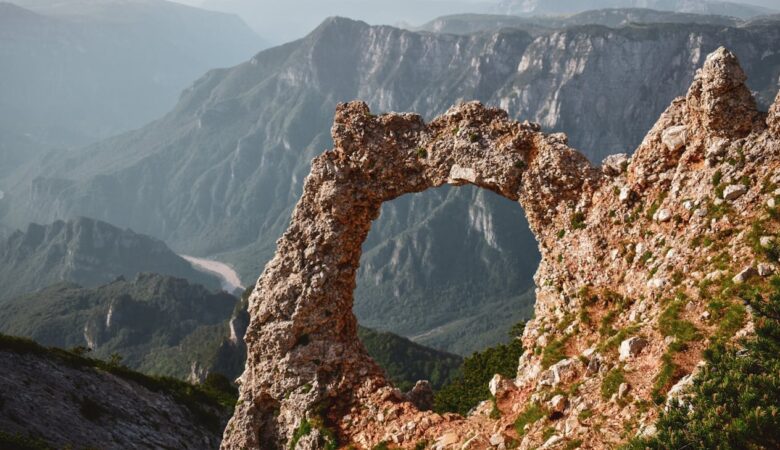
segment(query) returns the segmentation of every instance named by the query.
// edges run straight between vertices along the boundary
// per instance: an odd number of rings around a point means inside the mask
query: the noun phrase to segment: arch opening
[[[506,341],[506,336],[513,324],[531,317],[534,297],[534,283],[532,277],[539,263],[538,244],[531,233],[523,212],[519,205],[484,189],[468,185],[461,187],[441,187],[401,197],[383,204],[380,216],[373,224],[362,250],[360,267],[358,271],[353,310],[360,324],[373,330],[394,333],[431,348],[463,356]]]

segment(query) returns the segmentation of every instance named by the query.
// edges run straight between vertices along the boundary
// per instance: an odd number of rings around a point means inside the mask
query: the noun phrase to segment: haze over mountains
[[[610,153],[632,151],[662,109],[685,90],[705,54],[720,45],[727,45],[739,56],[764,109],[775,92],[780,71],[780,28],[772,21],[726,25],[723,18],[713,18],[714,24],[634,24],[616,29],[587,25],[543,32],[514,28],[462,36],[412,32],[343,19],[329,19],[304,39],[270,49],[233,68],[211,71],[183,93],[180,102],[169,114],[143,128],[80,150],[59,154],[40,162],[34,176],[10,189],[0,203],[1,217],[14,225],[80,215],[95,217],[164,239],[177,250],[198,255],[216,255],[236,266],[246,282],[251,283],[271,254],[298,195],[311,158],[330,146],[329,128],[336,103],[361,97],[377,112],[415,110],[429,118],[461,100],[476,99],[508,109],[513,117],[540,122],[545,129],[562,131],[595,162]],[[355,309],[363,324],[399,332],[440,348],[465,353],[497,340],[530,308],[531,275],[537,265],[536,244],[526,228],[520,207],[474,189],[445,189],[400,199],[386,206],[366,245]],[[615,12],[604,19],[621,23]]]
[[[236,16],[193,8],[161,0],[127,1],[103,0],[20,0],[0,3],[0,153],[0,179],[16,173],[16,169],[35,155],[50,149],[83,145],[142,125],[162,115],[174,105],[182,89],[211,68],[232,65],[244,60],[264,47],[263,41]]]
[[[308,0],[275,1],[271,0],[179,0],[184,3],[212,10],[234,13],[240,16],[265,38],[276,45],[302,37],[327,17],[342,16],[365,21],[370,24],[412,27],[425,23],[438,16],[458,14],[507,14],[529,16],[569,15],[589,10],[608,8],[648,8],[657,10],[703,14],[714,14],[746,18],[780,11],[780,6],[773,0],[736,1],[698,0],[473,0],[401,0],[388,2],[357,0],[330,0],[326,1]]]

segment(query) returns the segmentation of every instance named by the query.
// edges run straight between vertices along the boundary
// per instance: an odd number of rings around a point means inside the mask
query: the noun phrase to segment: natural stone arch
[[[267,265],[250,299],[251,323],[246,336],[248,359],[245,373],[241,377],[241,400],[225,434],[224,448],[278,448],[288,442],[302,418],[320,415],[323,420],[336,422],[356,405],[370,403],[369,397],[387,384],[382,372],[366,353],[357,336],[357,322],[352,311],[355,280],[363,243],[384,201],[447,184],[473,184],[520,203],[525,209],[531,228],[544,247],[557,228],[549,225],[568,215],[595,186],[601,171],[592,167],[585,157],[568,147],[563,134],[543,135],[537,125],[509,120],[504,111],[486,108],[478,103],[462,104],[426,125],[418,114],[372,115],[365,103],[355,102],[338,106],[332,132],[335,148],[315,159],[289,227],[280,240],[275,258]]]

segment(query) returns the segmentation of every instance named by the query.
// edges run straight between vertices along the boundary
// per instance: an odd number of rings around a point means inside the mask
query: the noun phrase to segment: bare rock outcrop
[[[685,98],[675,99],[631,158],[599,168],[568,146],[565,134],[543,134],[538,125],[511,121],[503,111],[468,102],[426,124],[415,114],[372,115],[365,103],[340,104],[332,130],[335,147],[314,160],[289,228],[279,241],[276,256],[266,267],[250,299],[247,367],[240,380],[240,401],[224,435],[223,448],[323,448],[333,441],[367,449],[383,441],[406,449],[425,439],[437,448],[487,448],[494,442],[518,441],[521,449],[542,446],[542,428],[555,427],[558,442],[580,438],[599,449],[619,443],[627,422],[641,428],[653,422],[656,410],[640,410],[636,403],[605,401],[600,393],[602,378],[617,370],[622,372],[633,399],[663,395],[675,379],[658,387],[656,381],[669,340],[656,325],[668,302],[681,302],[677,320],[688,320],[704,337],[719,332],[716,324],[701,320],[708,304],[697,281],[715,269],[729,273],[758,257],[745,237],[751,223],[767,214],[764,206],[780,161],[778,142],[763,124],[734,55],[721,48],[708,57]],[[521,204],[539,244],[543,259],[536,274],[537,296],[534,319],[527,324],[523,338],[524,349],[514,386],[503,390],[495,406],[503,414],[493,420],[486,404],[467,417],[421,411],[389,384],[358,341],[352,303],[361,246],[384,201],[446,184],[475,184]],[[529,404],[546,402],[553,391],[577,384],[564,409],[517,434],[511,423]],[[690,373],[704,346],[697,340],[671,356],[677,374]],[[725,183],[745,184],[744,194],[727,203],[720,197]],[[625,339],[645,344],[624,361],[619,361],[618,346]],[[704,164],[706,149],[717,143],[725,148],[712,165]],[[762,236],[773,236],[780,231],[778,223],[765,221]],[[551,360],[546,349],[551,343],[564,351],[559,360]],[[719,240],[717,245],[702,245],[701,236]],[[599,356],[592,372],[587,359]],[[653,220],[662,208],[665,220]],[[590,419],[577,418],[587,408]],[[728,248],[728,261],[719,255]]]
[[[769,127],[771,133],[776,137],[780,137],[780,93],[779,93],[773,104],[770,108],[769,113],[767,120],[767,124]]]

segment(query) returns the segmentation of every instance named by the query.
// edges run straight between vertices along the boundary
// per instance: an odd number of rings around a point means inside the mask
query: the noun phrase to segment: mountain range
[[[591,10],[610,8],[647,8],[675,12],[726,15],[743,19],[780,11],[780,6],[773,0],[734,1],[686,0],[468,0],[404,0],[388,1],[330,0],[326,2],[314,0],[290,0],[283,2],[259,2],[251,0],[180,0],[185,3],[212,10],[227,12],[239,15],[267,40],[277,44],[291,41],[302,37],[328,16],[345,16],[372,24],[411,27],[427,22],[434,17],[456,14],[486,14],[501,15],[510,19],[514,16],[521,15],[538,19],[542,16],[565,16]]]
[[[461,100],[475,99],[508,109],[512,117],[537,121],[547,130],[567,132],[570,142],[593,160],[635,148],[656,117],[674,97],[684,92],[705,54],[723,43],[736,52],[763,109],[771,102],[780,74],[780,28],[774,19],[737,24],[631,24],[616,29],[597,25],[579,25],[532,34],[520,28],[505,28],[462,36],[403,30],[336,18],[327,20],[306,38],[258,53],[252,60],[228,69],[213,70],[185,91],[178,105],[163,118],[139,129],[82,149],[57,154],[37,164],[35,176],[10,188],[0,206],[3,221],[14,224],[80,215],[99,218],[164,239],[178,250],[196,255],[214,255],[236,266],[245,282],[250,284],[269,258],[299,194],[311,158],[330,146],[330,119],[338,102],[362,97],[375,111],[416,110],[429,118]],[[539,258],[519,207],[483,191],[442,189],[399,199],[385,206],[366,243],[354,310],[364,325],[413,337],[428,345],[464,354],[501,340],[508,328],[530,312],[532,276]]]
[[[567,16],[529,16],[482,14],[458,14],[439,17],[411,30],[416,31],[428,31],[432,32],[463,35],[506,28],[520,28],[534,35],[541,35],[557,29],[581,25],[600,25],[612,28],[622,27],[640,23],[650,24],[657,23],[689,23],[732,26],[739,26],[749,21],[726,16],[689,13],[680,13],[640,8],[607,9],[591,10]]]
[[[195,283],[203,284],[213,290],[219,290],[220,282],[216,277],[196,270],[189,263],[169,249],[162,241],[99,221],[82,217],[67,221],[57,221],[49,225],[30,224],[25,231],[15,231],[0,241],[0,284],[3,288],[0,300],[5,300],[30,293],[58,282],[74,283],[87,287],[94,287],[111,282],[120,277],[133,278],[141,272],[150,272],[185,278]]]

